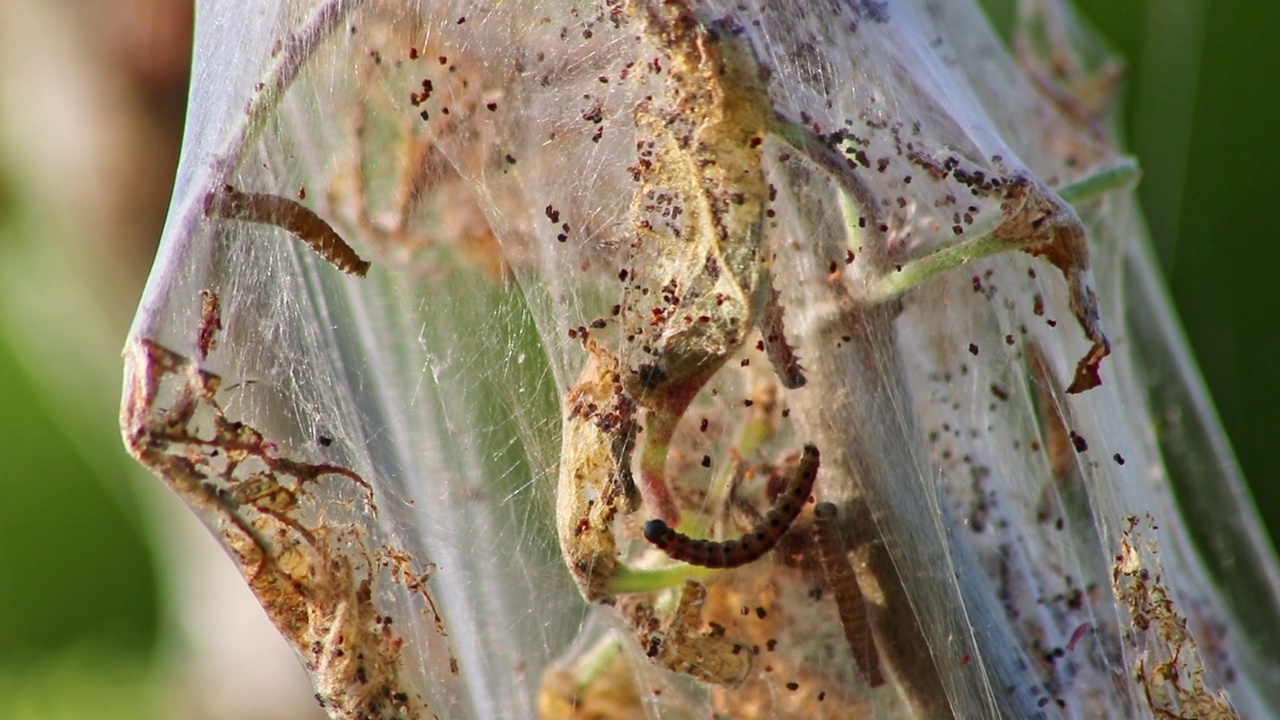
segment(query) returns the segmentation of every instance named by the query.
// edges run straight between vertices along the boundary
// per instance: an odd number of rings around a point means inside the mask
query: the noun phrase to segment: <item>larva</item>
[[[800,513],[811,492],[817,476],[820,456],[816,446],[807,443],[804,448],[798,469],[777,501],[760,523],[739,538],[726,541],[695,539],[676,531],[660,518],[647,521],[644,530],[645,538],[675,560],[698,566],[713,568],[733,568],[751,563],[767,554],[788,531]]]

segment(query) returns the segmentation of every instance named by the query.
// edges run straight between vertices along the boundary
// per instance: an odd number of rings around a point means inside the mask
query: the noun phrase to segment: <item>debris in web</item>
[[[372,599],[378,568],[390,565],[397,577],[408,578],[435,611],[425,587],[426,578],[408,571],[404,552],[371,553],[361,516],[378,517],[371,486],[353,470],[335,464],[303,462],[285,456],[255,428],[227,417],[218,398],[223,378],[200,368],[196,362],[150,340],[138,339],[129,349],[137,374],[129,380],[121,419],[129,451],[193,508],[224,545],[274,624],[302,659],[315,684],[319,703],[333,717],[354,720],[435,717],[422,698],[402,677],[406,665],[401,655],[406,641]],[[358,491],[356,496],[327,507],[317,503],[311,489],[319,483],[346,483]],[[201,347],[214,344],[202,334]],[[436,616],[438,632],[445,630]]]

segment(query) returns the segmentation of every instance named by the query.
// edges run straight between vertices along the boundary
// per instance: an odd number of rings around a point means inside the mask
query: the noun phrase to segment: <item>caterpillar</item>
[[[824,501],[814,507],[813,534],[820,562],[828,587],[832,590],[846,640],[861,675],[870,687],[879,687],[885,682],[880,666],[877,650],[870,632],[868,608],[843,544],[839,537],[836,505]]]
[[[323,258],[338,269],[358,277],[364,277],[371,264],[362,259],[328,223],[314,212],[297,202],[281,196],[259,193],[242,192],[226,184],[220,191],[209,192],[205,199],[205,215],[211,217],[220,217],[276,226],[290,232]]]
[[[756,526],[738,538],[725,541],[695,539],[676,531],[661,519],[651,519],[644,527],[645,538],[675,560],[698,566],[712,568],[735,568],[754,562],[772,550],[791,527],[799,515],[811,492],[818,473],[820,455],[816,446],[806,443],[798,468],[774,506]]]

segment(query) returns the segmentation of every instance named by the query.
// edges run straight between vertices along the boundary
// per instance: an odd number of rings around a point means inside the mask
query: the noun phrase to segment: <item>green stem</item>
[[[287,35],[280,50],[274,55],[262,79],[258,84],[246,107],[243,124],[239,132],[232,137],[223,151],[212,163],[215,173],[211,183],[213,189],[229,182],[245,158],[248,147],[260,134],[287,91],[315,50],[356,9],[366,0],[331,0],[312,13],[307,21],[296,31]]]
[[[620,657],[623,647],[622,640],[616,632],[611,632],[602,638],[575,662],[573,673],[576,689],[582,695],[608,667]]]
[[[1136,159],[1129,157],[1122,157],[1112,164],[1096,172],[1078,179],[1074,182],[1056,189],[1055,192],[1064,200],[1073,205],[1088,201],[1109,192],[1131,186],[1140,179],[1141,171]]]
[[[714,576],[721,571],[680,563],[667,567],[652,569],[640,569],[620,565],[608,585],[609,591],[614,594],[647,593],[655,592],[680,586],[688,579],[703,581]]]
[[[898,296],[938,274],[973,261],[985,258],[1018,247],[1005,240],[995,238],[994,233],[1004,221],[1000,220],[977,236],[939,249],[924,256],[904,263],[877,279],[871,298],[871,302],[882,302]],[[1104,194],[1130,186],[1141,174],[1135,159],[1123,158],[1115,163],[1055,190],[1056,194],[1070,204],[1074,205],[1094,199]],[[860,237],[858,227],[850,225],[850,243]]]
[[[735,481],[740,477],[741,460],[750,457],[774,434],[767,419],[761,420],[749,420],[744,424],[735,447],[739,461],[722,463],[712,478],[707,491],[703,514],[684,514],[679,530],[693,537],[707,537],[712,515],[720,513],[726,506]]]

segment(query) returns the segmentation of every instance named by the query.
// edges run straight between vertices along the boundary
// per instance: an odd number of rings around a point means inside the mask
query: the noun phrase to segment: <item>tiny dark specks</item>
[[[1077,452],[1082,453],[1088,450],[1088,444],[1085,438],[1072,430],[1069,434],[1072,444]]]
[[[976,356],[979,354],[979,346],[975,343],[970,343],[968,346],[968,350],[971,355]]]
[[[799,688],[799,683],[792,681],[787,683],[786,682],[786,687],[789,691],[796,692]]]
[[[1113,458],[1117,465],[1121,466],[1125,465],[1125,459],[1122,454],[1118,453],[1113,454]]]

